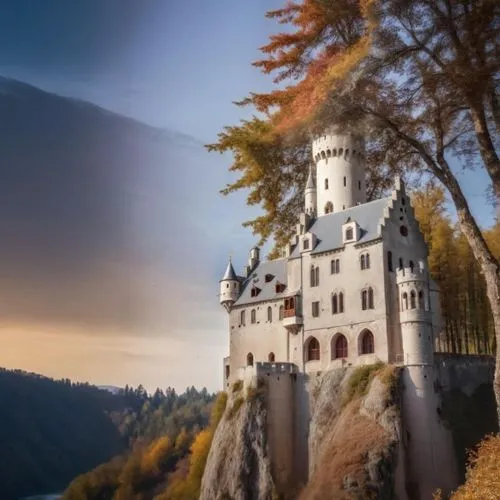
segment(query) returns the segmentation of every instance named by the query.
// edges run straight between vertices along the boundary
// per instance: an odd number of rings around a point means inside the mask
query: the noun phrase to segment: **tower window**
[[[329,148],[327,151],[327,157],[331,157],[331,151]]]
[[[414,290],[411,290],[410,297],[410,307],[411,309],[415,309],[416,307],[416,294]]]
[[[345,188],[346,186],[346,178],[344,175],[343,180],[343,184]]]
[[[393,264],[392,257],[392,253],[393,252],[389,251],[387,253],[387,257],[388,269],[391,273],[393,270]]]
[[[325,179],[325,190],[328,190],[329,186],[329,184],[328,179]]]
[[[275,355],[272,351],[268,356],[268,360],[270,363],[274,363],[275,361]]]
[[[333,212],[333,205],[331,201],[330,201],[326,203],[325,208],[325,214],[327,214]]]
[[[256,311],[257,310],[253,309],[251,311],[251,323],[254,324],[256,323]]]
[[[407,310],[408,308],[408,296],[406,292],[405,291],[402,295],[402,310]]]
[[[247,366],[253,366],[254,362],[254,358],[252,353],[248,353],[247,356]]]
[[[409,261],[409,266],[412,273],[414,272],[414,264],[412,260]]]
[[[399,258],[399,270],[403,270],[404,266],[403,259],[401,258]]]
[[[361,181],[358,181],[358,189],[361,190]]]
[[[418,296],[418,300],[419,308],[423,310],[425,309],[425,305],[423,292],[421,291],[419,291]]]
[[[401,227],[400,225],[400,232],[403,237],[407,237],[408,235],[408,230],[406,226],[402,225]]]
[[[319,301],[314,301],[316,302],[312,302],[312,316],[315,317],[319,317],[319,311],[320,313],[319,305]]]
[[[339,156],[340,158],[343,154],[343,148],[340,148],[339,151]]]

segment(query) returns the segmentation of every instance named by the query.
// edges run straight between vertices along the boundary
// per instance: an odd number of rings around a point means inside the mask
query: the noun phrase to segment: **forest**
[[[73,478],[109,460],[160,436],[178,436],[178,449],[184,449],[189,436],[207,425],[211,403],[214,397],[205,390],[198,391],[192,387],[179,395],[172,388],[160,389],[149,395],[141,385],[135,389],[127,387],[116,395],[88,384],[74,383],[66,379],[58,381],[32,373],[0,369],[0,441],[2,445],[0,449],[0,499],[5,500],[16,500],[25,496],[62,491]]]

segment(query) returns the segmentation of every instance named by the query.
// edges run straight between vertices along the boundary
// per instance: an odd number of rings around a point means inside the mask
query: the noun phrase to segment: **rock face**
[[[214,436],[203,477],[201,488],[200,500],[270,500],[273,495],[274,485],[271,475],[271,466],[269,457],[266,431],[267,423],[267,415],[265,399],[264,395],[246,395],[241,388],[237,393],[230,395],[224,415],[219,424]]]
[[[310,481],[300,496],[301,500],[332,498],[372,498],[389,499],[395,497],[396,479],[395,468],[397,460],[398,439],[400,425],[399,414],[394,396],[397,391],[391,390],[390,385],[397,375],[382,371],[380,375],[376,375],[365,390],[365,395],[348,395],[353,391],[349,381],[355,370],[351,368],[324,373],[309,381],[311,398],[311,417],[309,441],[310,471]]]

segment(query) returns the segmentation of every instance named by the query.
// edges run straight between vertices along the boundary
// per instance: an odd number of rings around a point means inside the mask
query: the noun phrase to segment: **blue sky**
[[[221,359],[227,352],[226,318],[217,303],[217,278],[224,269],[227,254],[232,253],[239,270],[243,266],[248,250],[256,240],[240,223],[256,214],[256,209],[247,209],[243,193],[222,199],[217,191],[233,178],[227,171],[231,158],[203,152],[201,144],[215,141],[217,133],[226,125],[232,125],[250,114],[250,110],[238,108],[232,102],[246,96],[249,91],[259,91],[271,88],[271,81],[250,64],[260,56],[258,49],[278,26],[263,16],[266,11],[283,6],[281,0],[236,1],[232,0],[148,0],[81,0],[9,0],[0,5],[0,75],[25,81],[48,91],[85,100],[151,125],[185,133],[200,141],[189,165],[178,164],[170,173],[170,182],[193,186],[184,205],[164,214],[164,230],[166,235],[173,219],[180,217],[183,223],[175,226],[175,235],[182,240],[196,232],[195,250],[174,245],[168,257],[172,276],[182,275],[187,278],[177,302],[184,314],[157,329],[165,334],[151,335],[146,327],[141,331],[128,330],[118,335],[91,335],[80,325],[73,325],[72,336],[58,337],[58,351],[52,348],[58,329],[47,326],[30,341],[45,353],[35,362],[24,356],[18,325],[2,335],[11,352],[10,358],[0,358],[0,363],[59,376],[67,376],[99,383],[143,383],[149,388],[168,384],[180,387],[207,384],[209,389],[217,389],[221,378]],[[483,225],[491,224],[491,209],[482,202],[486,176],[480,173],[464,173],[461,177],[475,213]],[[152,291],[156,285],[154,275],[143,273],[142,285]],[[147,220],[137,222],[137,239],[145,238]],[[82,344],[89,350],[85,363],[78,362]],[[197,369],[191,370],[185,360],[194,355]],[[168,306],[166,298],[155,305],[160,309]],[[189,314],[186,303],[197,309],[197,314]],[[25,332],[37,330],[32,324]]]

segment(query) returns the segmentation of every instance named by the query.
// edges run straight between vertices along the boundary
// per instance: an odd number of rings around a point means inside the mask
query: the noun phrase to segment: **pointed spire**
[[[312,163],[310,166],[309,173],[305,189],[315,189],[316,186],[315,186],[312,169]]]
[[[223,277],[222,280],[237,280],[237,277],[232,264],[231,258],[230,256],[227,268]]]

